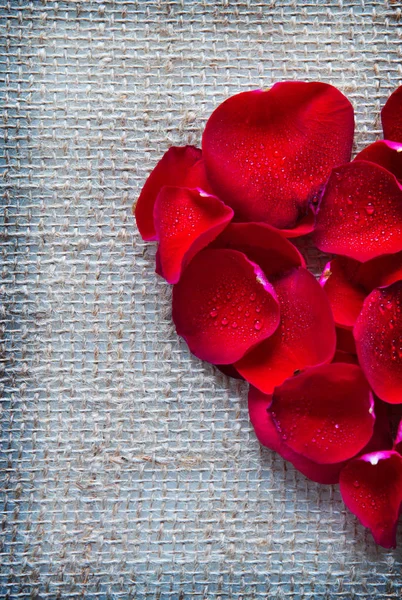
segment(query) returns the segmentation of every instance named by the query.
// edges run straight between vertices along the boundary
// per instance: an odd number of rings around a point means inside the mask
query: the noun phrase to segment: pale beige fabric
[[[348,95],[356,108],[358,149],[380,136],[379,109],[391,90],[401,83],[401,6],[400,2],[344,1],[155,1],[69,2],[1,1],[1,72],[3,129],[1,220],[0,315],[4,336],[1,358],[2,412],[2,457],[1,598],[175,599],[244,598],[398,599],[401,595],[401,550],[387,551],[375,547],[370,536],[342,506],[338,488],[315,485],[257,443],[247,418],[246,385],[229,380],[209,366],[193,358],[175,334],[170,317],[170,288],[153,273],[154,246],[141,242],[130,209],[150,169],[171,144],[200,143],[203,126],[212,109],[230,94],[287,79],[320,80],[336,84]],[[316,251],[306,248],[310,265],[317,273],[321,267]]]

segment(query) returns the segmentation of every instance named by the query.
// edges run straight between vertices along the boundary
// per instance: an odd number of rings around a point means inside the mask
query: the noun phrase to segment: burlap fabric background
[[[378,110],[391,90],[401,82],[401,6],[399,2],[343,1],[276,2],[194,1],[31,2],[3,1],[1,14],[2,154],[0,313],[3,339],[2,362],[2,453],[1,598],[175,599],[240,598],[397,599],[402,595],[401,552],[376,548],[370,536],[343,507],[337,487],[316,486],[258,444],[248,422],[245,385],[229,380],[211,367],[193,358],[176,336],[170,318],[170,287],[153,274],[154,247],[140,240],[130,211],[149,170],[171,144],[200,143],[202,128],[212,109],[230,94],[287,79],[323,80],[339,86],[354,103],[357,119],[356,150],[380,135]],[[318,273],[322,259],[307,247],[310,264]]]

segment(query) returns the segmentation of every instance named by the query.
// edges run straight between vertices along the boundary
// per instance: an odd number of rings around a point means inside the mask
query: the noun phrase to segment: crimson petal
[[[384,136],[386,139],[398,142],[402,142],[402,85],[393,92],[386,102],[381,112],[381,117]]]
[[[402,179],[402,143],[394,142],[387,140],[380,140],[365,148],[356,156],[354,160],[359,160],[368,161],[380,165],[392,173],[401,183]]]
[[[333,484],[338,482],[340,472],[345,463],[335,464],[319,464],[307,458],[296,453],[283,441],[274,424],[269,409],[272,400],[272,396],[264,394],[252,386],[250,386],[248,398],[248,405],[250,420],[254,428],[257,438],[261,444],[280,454],[284,459],[292,463],[297,470],[310,479],[322,484]]]
[[[339,351],[353,355],[356,355],[356,347],[354,338],[352,330],[346,329],[340,327],[336,327],[336,347],[337,351]]]
[[[375,541],[380,545],[389,548],[396,547],[396,529],[402,501],[402,458],[396,451],[385,451],[366,454],[349,462],[340,473],[340,489],[343,500],[351,512],[356,515],[364,526],[370,528]]]
[[[402,454],[402,419],[399,423],[399,424],[394,444],[394,450],[398,452],[400,454]]]
[[[202,139],[203,156],[208,179],[215,193],[234,209],[236,218],[241,221],[262,221],[282,229],[292,229],[307,215],[310,202],[314,201],[333,167],[350,159],[354,127],[353,107],[340,91],[328,84],[312,82],[280,82],[267,91],[256,90],[238,94],[226,100],[213,113],[207,123]]]
[[[177,333],[185,339],[190,349],[197,357],[215,364],[229,364],[238,360],[253,346],[271,335],[277,328],[280,320],[278,300],[274,289],[258,266],[252,262],[242,253],[234,250],[218,249],[206,249],[197,254],[184,271],[180,280],[173,288],[173,320],[176,326]]]
[[[158,256],[162,274],[169,283],[178,283],[182,270],[198,252],[208,245],[227,225],[233,216],[233,211],[216,197],[207,194],[201,190],[164,186],[158,195],[154,208],[154,216],[155,228],[159,241],[159,252]]]
[[[273,283],[280,304],[281,320],[279,328],[271,337],[260,344],[234,365],[245,379],[265,393],[272,393],[274,388],[296,372],[310,366],[330,362],[334,355],[336,343],[335,328],[328,299],[314,276],[302,267],[288,272]]]
[[[374,401],[369,387],[360,368],[352,364],[335,363],[312,368],[284,382],[282,386],[275,388],[270,409],[273,420],[282,438],[291,449],[317,463],[330,464],[337,463],[350,459],[363,449],[372,437],[375,419],[374,412]]]
[[[326,265],[320,279],[320,283],[328,297],[336,325],[347,328],[352,328],[361,310],[366,294],[362,288],[353,282],[355,272],[359,269],[360,262],[344,257],[337,257]]]
[[[171,147],[157,164],[149,176],[144,185],[134,208],[134,212],[138,229],[143,239],[148,241],[157,240],[157,235],[154,224],[153,213],[155,201],[162,187],[166,185],[173,186],[180,186],[185,185],[189,170],[201,159],[201,150],[193,146],[186,146],[182,147]],[[200,185],[196,185],[193,177],[190,185],[194,187],[201,187]]]
[[[398,281],[387,287],[374,290],[366,299],[361,312],[354,328],[354,334],[359,362],[374,392],[384,401],[395,404],[402,403],[402,281]]]
[[[363,161],[356,161],[334,169],[328,181],[316,215],[316,227],[314,233],[314,239],[317,246],[321,251],[339,253],[363,262],[384,254],[396,253],[402,250],[402,189],[394,175],[379,165]]]
[[[259,265],[267,277],[280,274],[294,267],[305,266],[304,259],[296,247],[281,235],[278,230],[271,226],[263,223],[230,223],[220,236],[213,243],[213,247],[233,249],[243,252],[252,261]]]

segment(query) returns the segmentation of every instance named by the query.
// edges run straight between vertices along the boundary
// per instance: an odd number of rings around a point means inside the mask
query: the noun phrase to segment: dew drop
[[[365,206],[366,213],[370,216],[374,215],[375,209],[372,205],[372,203],[368,203],[366,207]]]
[[[255,320],[254,327],[257,331],[261,330],[262,326],[261,322],[257,320],[256,322]]]
[[[237,327],[237,323],[235,322],[232,323],[232,328],[236,329]]]
[[[353,485],[354,485],[355,488],[359,488],[360,486],[360,485],[359,481],[355,480]]]
[[[224,327],[225,326],[228,324],[228,320],[225,316],[221,321],[221,323]]]
[[[210,311],[210,315],[213,319],[214,318],[217,316],[218,312],[215,308]]]
[[[251,293],[250,296],[250,301],[255,301],[256,297],[256,294],[255,293]]]

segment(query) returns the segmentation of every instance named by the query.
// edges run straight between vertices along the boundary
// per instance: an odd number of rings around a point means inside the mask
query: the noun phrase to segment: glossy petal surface
[[[372,437],[375,419],[373,398],[369,387],[360,368],[352,364],[334,363],[313,368],[285,381],[282,386],[275,388],[270,409],[273,420],[282,438],[292,450],[318,463],[338,463],[351,458],[361,451]]]
[[[392,254],[402,250],[402,189],[396,179],[390,172],[375,164],[363,161],[356,161],[334,169],[328,181],[316,215],[316,226],[313,239],[320,250],[344,255],[363,262],[384,254]]]
[[[155,228],[159,241],[158,253],[161,271],[168,282],[173,284],[179,281],[182,270],[198,252],[208,245],[228,224],[233,216],[233,210],[224,204],[217,198],[197,189],[190,189],[164,186],[158,195],[154,208],[154,218]]]
[[[281,320],[278,330],[270,337],[246,355],[235,366],[247,381],[265,393],[270,394],[279,385],[296,371],[331,361],[334,355],[336,342],[335,328],[329,302],[323,290],[313,275],[303,268],[298,268],[290,271],[272,282],[280,302]]]
[[[389,140],[402,143],[402,85],[393,92],[386,102],[381,112],[381,117],[384,136],[387,140]]]
[[[352,259],[348,259],[345,257],[337,257],[327,264],[320,279],[320,282],[330,302],[335,323],[339,326],[348,328],[352,328],[359,314],[366,296],[365,290],[354,282],[354,274],[360,264]]]
[[[354,328],[354,334],[359,362],[374,392],[383,400],[390,403],[402,403],[402,280],[387,287],[374,290],[366,299],[361,312]]]
[[[337,483],[339,479],[339,474],[345,463],[335,464],[318,464],[296,453],[284,442],[279,434],[277,429],[273,422],[269,409],[272,397],[264,394],[252,386],[250,386],[248,398],[248,405],[250,420],[254,428],[257,437],[261,444],[280,454],[286,460],[292,463],[294,467],[311,480],[324,484],[330,484]]]
[[[305,266],[305,260],[295,246],[281,235],[278,230],[264,223],[231,223],[216,240],[213,245],[215,247],[233,249],[243,252],[252,261],[259,265],[268,278],[282,273],[294,267]]]
[[[397,452],[391,451],[378,452],[366,454],[349,462],[340,473],[340,489],[344,502],[351,512],[356,515],[364,526],[370,528],[376,543],[388,548],[396,547],[396,530],[402,499],[402,458]]]
[[[171,147],[164,155],[150,174],[143,187],[134,209],[137,226],[143,239],[149,241],[157,239],[154,223],[153,216],[154,205],[157,197],[162,187],[166,185],[171,186],[180,186],[185,185],[186,178],[190,169],[201,159],[201,150],[192,146],[187,146],[183,147]],[[193,187],[199,187],[192,180]]]
[[[206,249],[197,254],[184,271],[180,280],[173,288],[173,320],[176,326],[177,333],[185,339],[190,349],[197,357],[215,364],[229,364],[235,362],[257,343],[267,338],[277,329],[279,322],[279,306],[275,291],[259,267],[247,259],[244,254],[234,250],[218,249]]]
[[[307,215],[309,202],[314,201],[333,167],[350,159],[354,126],[353,108],[345,96],[334,87],[323,83],[283,82],[275,84],[269,91],[257,90],[238,94],[223,102],[213,113],[207,122],[202,141],[203,155],[208,179],[214,192],[235,211],[236,218],[241,221],[262,221],[282,229],[292,229]]]
[[[372,162],[383,167],[392,173],[401,183],[402,177],[402,143],[393,142],[388,140],[380,140],[363,149],[355,158],[354,160],[362,160]]]

